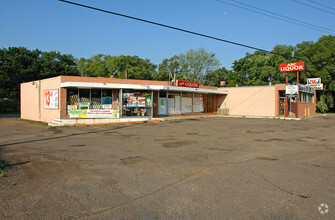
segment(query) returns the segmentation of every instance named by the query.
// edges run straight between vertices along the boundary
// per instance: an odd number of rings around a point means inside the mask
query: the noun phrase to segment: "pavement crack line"
[[[111,207],[107,207],[96,211],[86,212],[78,215],[67,217],[69,219],[77,219],[90,216],[96,215],[116,209],[128,204],[144,199],[148,198],[159,192],[171,187],[172,187],[181,182],[191,177],[199,175],[208,171],[211,169],[216,169],[223,166],[228,165],[239,164],[259,159],[257,158],[249,158],[243,160],[227,162],[213,164],[209,166],[201,167],[198,171],[184,176],[176,181],[158,189],[150,193],[133,199],[116,205]]]
[[[272,182],[268,180],[262,176],[260,175],[256,175],[258,176],[266,182],[274,187],[279,190],[288,194],[302,198],[306,199],[309,198],[309,197],[305,195],[297,194],[294,193],[284,189],[278,186]]]

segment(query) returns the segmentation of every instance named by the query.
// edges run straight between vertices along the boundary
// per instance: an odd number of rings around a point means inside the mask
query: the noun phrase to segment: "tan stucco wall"
[[[228,91],[228,96],[222,97],[219,103],[222,103],[220,108],[229,108],[229,114],[235,116],[267,116],[274,117],[276,113],[275,94],[275,86],[259,86],[254,87],[233,87],[219,88],[219,90],[224,90]]]
[[[58,103],[59,109],[48,109],[44,108],[44,90],[58,90],[58,96],[60,97],[60,88],[61,77],[55,77],[53,78],[24,83],[21,84],[21,118],[31,120],[37,121],[50,122],[56,118],[60,118],[60,114],[61,98],[58,99]]]
[[[26,83],[22,83],[20,86],[20,104],[21,118],[24,119],[34,120],[38,121],[39,119],[39,102],[37,96],[38,98],[38,90],[39,92],[38,85],[38,81],[35,81],[34,84],[31,82]]]

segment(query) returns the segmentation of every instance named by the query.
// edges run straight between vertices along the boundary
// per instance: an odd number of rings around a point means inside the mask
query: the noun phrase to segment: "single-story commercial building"
[[[266,86],[233,87],[220,88],[220,90],[224,90],[228,92],[227,96],[220,97],[217,103],[221,103],[220,109],[229,109],[229,115],[240,116],[260,116],[273,117],[284,116],[286,109],[285,102],[286,92],[285,94],[286,84],[278,84],[280,85]],[[314,90],[310,87],[299,84],[299,93],[298,116],[303,117],[308,114],[310,115],[314,115],[316,111],[316,95]],[[296,116],[296,107],[297,105],[296,98],[288,98],[288,111],[290,116]]]
[[[153,120],[160,117],[176,115],[185,115],[217,113],[241,116],[266,116],[273,117],[285,114],[285,85],[250,87],[225,87],[221,88],[208,86],[203,86],[196,82],[180,81],[173,83],[161,81],[123,79],[71,76],[60,76],[51,78],[29,82],[21,83],[21,118],[31,120],[46,122],[52,125],[95,124]],[[300,90],[299,116],[303,116],[307,108],[310,115],[315,114],[315,90],[302,86]],[[290,115],[295,115],[296,105],[294,98],[290,98],[289,107]]]
[[[50,78],[21,84],[21,118],[26,119],[64,125],[67,124],[88,124],[139,121],[140,120],[147,120],[162,116],[189,114],[193,114],[216,113],[218,108],[217,100],[228,94],[227,91],[216,88],[218,87],[202,86],[198,83],[185,81],[177,81],[176,85],[169,85],[169,82],[161,81],[121,79],[89,77],[69,76],[57,76],[59,77]]]

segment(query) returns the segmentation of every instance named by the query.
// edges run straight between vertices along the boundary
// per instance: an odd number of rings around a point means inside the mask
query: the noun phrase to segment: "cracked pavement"
[[[23,121],[13,118],[0,118],[0,159],[9,161],[10,169],[4,178],[0,178],[0,219],[11,219],[321,219],[335,219],[335,135],[335,116],[310,118],[299,121],[292,121],[265,119],[228,118],[219,117],[175,120],[162,122],[138,124],[83,127],[72,127],[50,128],[42,124]],[[318,208],[321,203],[327,204],[330,212],[321,215]]]

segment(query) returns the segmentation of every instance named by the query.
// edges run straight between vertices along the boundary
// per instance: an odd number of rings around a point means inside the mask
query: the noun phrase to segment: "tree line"
[[[158,65],[154,64],[148,59],[144,59],[137,56],[115,56],[98,54],[88,59],[84,58],[76,58],[71,55],[53,51],[45,52],[38,50],[32,50],[22,47],[12,47],[0,49],[0,112],[13,111],[19,107],[20,83],[62,75],[69,75],[114,78],[125,78],[127,73],[127,79],[159,80],[164,81],[173,79],[195,81],[203,85],[220,86],[220,81],[225,81],[227,86],[254,86],[285,83],[285,75],[279,72],[279,67],[281,63],[305,61],[306,70],[300,73],[300,83],[305,84],[307,78],[321,77],[324,85],[324,90],[317,93],[317,111],[322,112],[334,111],[335,83],[335,36],[323,36],[316,42],[302,42],[295,46],[279,45],[275,46],[271,52],[257,51],[253,53],[248,53],[242,58],[234,61],[230,71],[222,66],[213,52],[207,52],[204,48],[192,49],[165,59]],[[289,83],[296,83],[296,73],[289,73]]]

